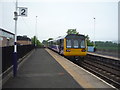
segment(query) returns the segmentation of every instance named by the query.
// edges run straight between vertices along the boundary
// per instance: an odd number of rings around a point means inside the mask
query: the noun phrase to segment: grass
[[[104,47],[106,46],[103,47],[97,46],[96,49],[103,50],[112,51],[116,51],[120,50],[120,47]]]

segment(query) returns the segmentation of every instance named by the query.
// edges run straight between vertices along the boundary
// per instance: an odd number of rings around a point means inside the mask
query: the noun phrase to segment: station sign
[[[25,16],[26,17],[27,16],[28,8],[24,7],[18,7],[19,9],[19,16]]]

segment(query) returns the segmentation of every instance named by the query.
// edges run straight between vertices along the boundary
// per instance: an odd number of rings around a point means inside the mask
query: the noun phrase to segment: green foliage
[[[87,46],[94,46],[94,43],[90,41],[90,39],[88,35],[85,36],[87,42]]]
[[[107,42],[99,41],[94,42],[96,43],[96,45],[97,49],[106,50],[115,50],[113,51],[117,50],[120,50],[119,44],[111,42],[112,41],[105,41]]]
[[[43,40],[42,42],[45,46],[48,42],[47,40]]]
[[[35,35],[32,39],[31,37],[32,43],[33,44],[35,45],[36,43],[36,46],[42,46],[42,43],[38,40],[36,36]]]
[[[52,38],[50,38],[46,41],[53,40],[53,38]]]
[[[37,46],[42,46],[42,44],[38,39],[37,42]]]
[[[48,40],[43,40],[42,43],[43,45],[48,46],[48,42],[49,40],[53,40],[53,38],[49,38]]]
[[[36,37],[35,35],[32,39],[31,37],[32,44],[34,44],[35,46]]]
[[[77,29],[68,29],[67,34],[78,34],[80,33],[75,30]]]
[[[120,44],[114,43],[110,41],[102,42],[104,41],[95,41],[95,45],[94,44],[92,40],[91,42],[88,35],[85,36],[87,42],[87,46],[95,46],[95,49],[96,48],[102,50],[110,50],[115,51],[120,50],[119,44],[120,46]]]

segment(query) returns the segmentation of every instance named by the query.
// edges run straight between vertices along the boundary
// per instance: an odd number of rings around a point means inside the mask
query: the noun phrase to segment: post
[[[18,16],[23,16],[27,16],[27,8],[23,7],[19,7],[19,15],[18,15],[17,11],[18,7],[18,0],[16,0],[15,12],[14,13],[15,27],[15,33],[14,46],[14,50],[13,57],[14,55],[13,62],[13,74],[15,78],[17,74],[17,42],[16,44],[17,40],[17,24]]]
[[[16,1],[16,9],[14,13],[15,19],[14,17],[15,23],[15,34],[14,45],[14,49],[13,58],[14,56],[13,61],[13,76],[16,77],[17,73],[17,42],[16,44],[17,40],[17,21],[18,17],[17,8],[17,3],[18,5],[17,0]]]
[[[35,48],[37,45],[37,17],[36,15],[36,19],[35,30],[35,37],[36,35],[35,44]]]
[[[95,46],[95,19],[97,18],[94,18],[94,48]]]

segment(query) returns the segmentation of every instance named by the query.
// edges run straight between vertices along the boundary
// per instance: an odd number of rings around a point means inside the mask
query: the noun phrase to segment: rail
[[[86,69],[97,75],[105,80],[114,86],[118,88],[120,88],[120,62],[119,58],[114,58],[107,56],[100,55],[89,53],[88,53],[84,60],[85,61],[82,61],[80,65]]]

